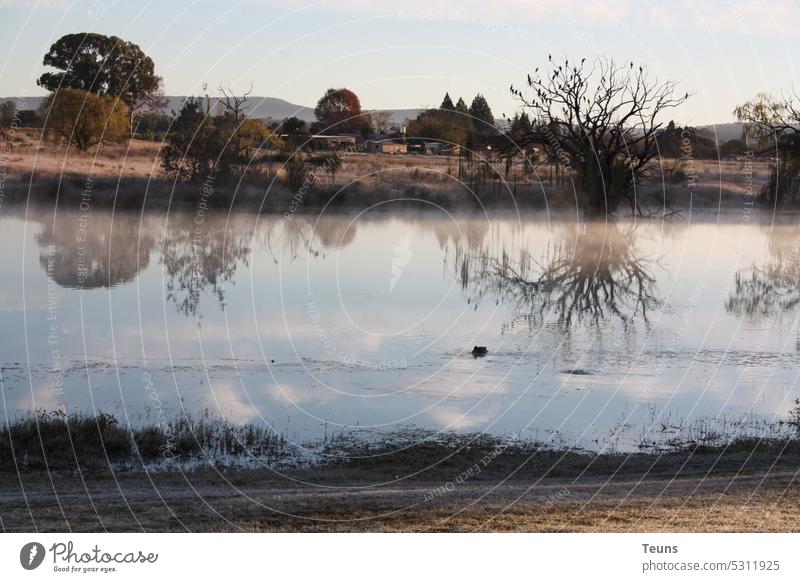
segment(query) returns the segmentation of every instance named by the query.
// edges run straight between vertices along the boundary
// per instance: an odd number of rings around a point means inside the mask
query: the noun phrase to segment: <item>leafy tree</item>
[[[17,116],[17,110],[16,103],[10,100],[0,104],[0,128],[5,127],[9,127]]]
[[[20,126],[25,127],[40,127],[41,119],[38,111],[29,109],[19,110],[17,114],[19,121]]]
[[[709,135],[707,131],[688,126],[682,127],[670,121],[665,128],[659,130],[655,135],[658,145],[659,154],[663,158],[672,158],[676,160],[690,156],[697,159],[713,159],[718,157],[719,151],[715,140]]]
[[[725,156],[737,156],[746,154],[747,150],[747,146],[743,139],[731,139],[721,144],[719,150],[720,155]]]
[[[160,139],[169,131],[172,120],[171,116],[165,113],[156,111],[142,113],[138,118],[134,129],[135,133],[139,138],[148,139]]]
[[[114,36],[107,36],[95,33],[76,33],[64,35],[54,43],[44,57],[43,64],[57,69],[61,72],[45,72],[36,83],[50,92],[65,88],[78,89],[100,95],[106,95],[118,98],[128,107],[132,126],[134,118],[143,111],[164,104],[161,92],[161,78],[154,73],[154,62],[137,45]]]
[[[479,132],[485,132],[494,127],[494,117],[486,99],[479,93],[473,100],[469,110],[469,114],[472,118],[474,128]]]
[[[186,101],[177,115],[167,136],[161,159],[164,172],[180,182],[203,182],[211,177],[215,180],[224,181],[241,173],[243,168],[254,162],[256,150],[262,147],[280,147],[280,136],[273,132],[260,120],[238,117],[236,111],[226,111],[223,116],[213,117],[207,115],[203,100],[193,98]]]
[[[62,89],[49,95],[42,106],[47,125],[45,129],[83,151],[102,142],[115,142],[125,138],[128,132],[128,119],[126,107],[118,100],[110,96],[98,95],[78,89]]]
[[[169,131],[161,156],[162,170],[178,181],[191,182],[200,182],[209,177],[216,175],[215,165],[220,152],[218,140],[212,119],[205,115],[205,105],[202,99],[190,98],[184,102]]]
[[[509,138],[514,142],[518,142],[524,140],[533,130],[533,126],[526,112],[515,113],[508,126],[506,133]]]
[[[408,131],[409,136],[424,140],[435,141],[462,146],[466,145],[468,136],[470,130],[469,119],[453,115],[449,112],[437,109],[432,109],[421,113],[418,117],[409,124]]]
[[[792,92],[779,99],[764,92],[734,109],[734,113],[744,125],[745,139],[752,136],[764,152],[768,152],[775,156],[775,162],[771,164],[769,180],[760,193],[761,200],[768,204],[777,205],[800,201],[800,94]]]
[[[279,134],[271,131],[262,120],[247,118],[240,122],[237,128],[233,128],[238,139],[238,145],[240,149],[236,152],[233,152],[235,156],[235,163],[248,163],[254,158],[256,148],[269,148],[273,149],[281,147],[283,144]]]
[[[447,92],[440,106],[440,109],[450,111],[455,111],[455,107],[448,93]]]
[[[306,122],[294,116],[286,119],[275,128],[275,132],[286,134],[287,138],[283,145],[288,147],[290,150],[294,150],[306,139],[309,134],[309,128]]]
[[[356,94],[345,88],[335,89],[331,88],[320,98],[315,109],[315,114],[322,127],[322,131],[329,133],[339,133],[343,132],[356,133],[361,131],[367,121],[362,112],[360,102]]]

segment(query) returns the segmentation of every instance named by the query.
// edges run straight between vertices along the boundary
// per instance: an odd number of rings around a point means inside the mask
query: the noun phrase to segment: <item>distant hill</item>
[[[281,99],[269,97],[252,96],[248,100],[248,115],[258,118],[269,118],[278,120],[293,116],[297,117],[306,121],[314,121],[314,115],[313,108],[297,105]],[[19,108],[34,109],[39,107],[45,97],[39,96],[37,97],[2,97],[0,101],[6,101],[11,100],[17,102]],[[167,96],[167,105],[162,109],[166,112],[179,111],[183,102],[188,98],[185,96]],[[217,98],[212,97],[211,102],[212,111],[218,112]]]
[[[280,120],[294,116],[302,120],[310,122],[315,120],[313,107],[308,107],[291,103],[282,99],[270,97],[250,96],[247,103],[248,108],[247,115],[254,118]],[[38,109],[45,97],[41,96],[34,97],[0,97],[0,102],[15,101],[20,109]],[[401,123],[408,119],[414,119],[423,109],[396,109],[389,110],[392,114],[392,118],[395,123]],[[167,96],[168,104],[162,109],[167,113],[180,110],[182,103],[188,98],[185,96]],[[211,101],[212,112],[219,112],[218,98],[212,96]]]
[[[698,129],[702,130],[712,139],[716,139],[717,144],[721,144],[734,139],[741,139],[743,127],[742,123],[736,122],[731,123],[725,123],[710,125],[698,126]]]

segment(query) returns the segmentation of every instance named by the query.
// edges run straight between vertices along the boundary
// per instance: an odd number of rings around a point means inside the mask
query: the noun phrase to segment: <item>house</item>
[[[366,144],[368,152],[372,153],[395,154],[402,154],[407,153],[408,150],[406,144],[397,142],[391,139],[379,139],[375,140],[368,140]]]
[[[356,148],[356,137],[353,135],[314,135],[309,139],[308,146],[311,151],[335,151],[345,149],[352,149],[354,152]]]

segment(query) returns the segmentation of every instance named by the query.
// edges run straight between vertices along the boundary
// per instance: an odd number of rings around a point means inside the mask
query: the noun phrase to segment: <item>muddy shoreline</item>
[[[797,531],[800,527],[800,449],[798,441],[740,441],[721,447],[693,447],[666,453],[596,454],[566,451],[545,451],[534,455],[519,450],[456,452],[443,459],[440,451],[398,453],[326,463],[304,468],[236,468],[217,466],[130,471],[95,468],[51,471],[14,470],[0,473],[0,515],[4,531],[633,531]]]

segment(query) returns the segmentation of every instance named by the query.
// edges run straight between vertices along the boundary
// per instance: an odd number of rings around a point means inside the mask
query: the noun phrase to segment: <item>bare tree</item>
[[[543,148],[550,159],[561,164],[575,177],[576,198],[581,209],[590,214],[610,214],[626,199],[634,213],[642,214],[636,198],[636,185],[646,174],[650,161],[658,154],[657,137],[663,124],[660,118],[663,113],[684,103],[690,95],[675,96],[676,82],[651,80],[645,68],[633,64],[619,65],[610,59],[601,58],[588,65],[585,59],[573,64],[566,58],[558,65],[548,56],[549,63],[546,72],[535,71],[526,81],[533,95],[527,95],[511,86],[511,91],[522,103],[534,123],[530,131],[518,138],[515,148],[536,144]]]
[[[388,133],[391,129],[392,113],[388,111],[374,111],[370,113],[371,120],[377,133]]]
[[[253,84],[251,83],[248,90],[240,97],[233,93],[230,88],[225,89],[221,84],[218,89],[221,96],[219,100],[225,110],[233,115],[234,119],[237,123],[241,122],[244,118],[247,110],[246,105],[249,96],[252,92],[253,88]]]

